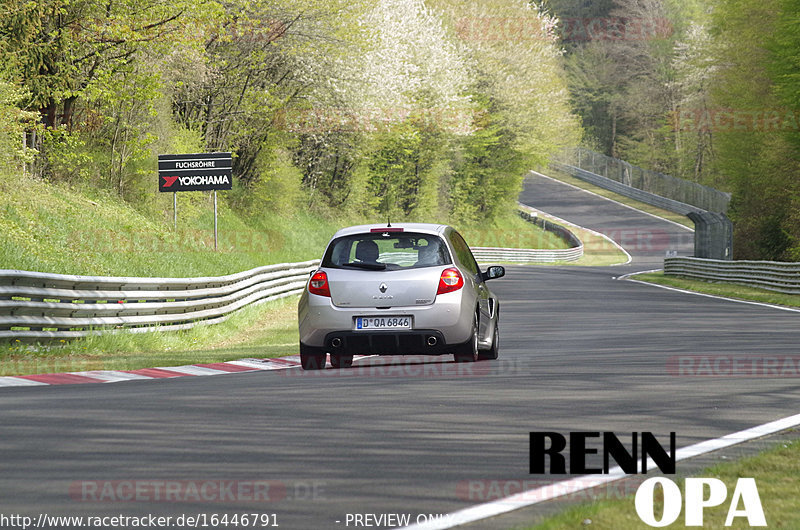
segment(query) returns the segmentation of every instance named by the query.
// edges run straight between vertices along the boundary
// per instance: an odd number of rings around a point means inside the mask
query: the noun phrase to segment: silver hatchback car
[[[334,368],[350,367],[354,355],[432,355],[453,354],[456,362],[469,362],[481,359],[497,359],[499,346],[499,301],[486,285],[487,280],[504,276],[505,269],[494,265],[482,273],[462,236],[450,226],[432,224],[406,223],[390,225],[361,225],[338,230],[328,245],[319,269],[313,273],[301,297],[298,308],[301,364],[305,370],[324,369],[328,352]]]

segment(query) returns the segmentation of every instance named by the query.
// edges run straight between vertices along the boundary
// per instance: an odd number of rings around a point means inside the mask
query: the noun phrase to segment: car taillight
[[[454,268],[448,268],[442,272],[438,286],[437,295],[455,291],[463,287],[464,281],[458,269]]]
[[[326,273],[323,271],[317,271],[311,278],[308,285],[308,289],[310,293],[327,297],[331,297],[329,286]]]

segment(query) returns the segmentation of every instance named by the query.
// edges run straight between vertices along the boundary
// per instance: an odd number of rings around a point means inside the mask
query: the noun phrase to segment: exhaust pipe
[[[342,345],[342,341],[341,338],[337,337],[336,337],[332,339],[331,343],[334,348],[338,348]]]
[[[427,339],[427,344],[432,347],[436,345],[437,343],[437,338],[434,336],[429,336]]]

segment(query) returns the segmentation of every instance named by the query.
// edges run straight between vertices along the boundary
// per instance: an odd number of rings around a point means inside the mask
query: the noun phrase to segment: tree
[[[25,148],[24,140],[26,131],[31,128],[35,121],[36,117],[35,113],[28,112],[20,109],[18,106],[27,96],[22,89],[4,80],[0,74],[0,167],[4,168],[2,173],[16,169],[21,168],[23,164],[29,163],[32,159],[33,152]]]
[[[730,216],[735,223],[734,240],[735,257],[747,259],[787,259],[790,241],[786,228],[791,214],[792,182],[797,168],[784,136],[770,126],[763,116],[779,107],[780,100],[775,95],[769,66],[774,59],[767,46],[780,14],[780,3],[776,0],[753,3],[742,0],[723,0],[714,12],[713,27],[716,43],[715,57],[718,67],[714,76],[712,99],[715,108],[725,110],[738,120],[718,129],[715,142],[718,155],[714,166],[725,178],[733,193]]]
[[[529,3],[513,0],[487,0],[465,4],[452,0],[437,0],[433,4],[446,15],[452,29],[459,38],[472,78],[470,89],[474,132],[459,139],[459,148],[449,194],[453,207],[465,220],[488,219],[504,207],[509,208],[520,192],[525,169],[547,165],[551,156],[565,147],[578,144],[581,134],[577,119],[571,110],[561,55],[555,36],[556,20]]]
[[[29,92],[31,106],[39,110],[44,125],[48,127],[71,123],[76,101],[91,81],[114,72],[130,64],[138,52],[148,45],[168,46],[168,38],[185,29],[182,18],[189,13],[199,15],[197,4],[185,1],[145,0],[114,0],[101,2],[97,0],[46,0],[38,2],[26,2],[22,0],[7,0],[8,15],[0,22],[0,33],[6,42],[1,57],[9,63]]]

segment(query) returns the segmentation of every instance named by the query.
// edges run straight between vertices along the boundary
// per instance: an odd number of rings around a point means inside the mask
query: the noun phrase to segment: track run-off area
[[[135,516],[171,517],[174,529],[179,517],[202,517],[208,523],[225,515],[259,514],[262,529],[276,523],[281,529],[381,528],[439,518],[528,489],[570,477],[529,474],[529,431],[612,431],[621,435],[649,430],[665,441],[675,431],[679,449],[797,414],[799,373],[762,374],[725,370],[736,359],[796,358],[799,314],[772,308],[689,294],[617,279],[633,272],[660,268],[667,250],[691,256],[694,235],[688,229],[534,173],[526,181],[520,202],[611,237],[633,257],[628,264],[610,267],[548,266],[507,267],[507,276],[491,284],[501,300],[501,351],[499,360],[456,365],[450,357],[360,358],[351,369],[304,372],[299,368],[236,373],[220,377],[133,380],[118,384],[31,386],[0,389],[0,514],[94,517]],[[473,528],[506,528],[541,516],[535,508],[472,523]],[[713,359],[716,373],[699,371],[700,358]]]

